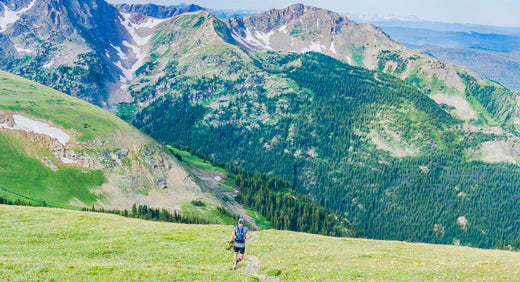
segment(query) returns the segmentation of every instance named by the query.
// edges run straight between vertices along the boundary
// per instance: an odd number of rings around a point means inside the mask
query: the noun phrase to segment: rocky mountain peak
[[[283,9],[272,9],[266,12],[244,18],[232,19],[228,20],[232,23],[235,23],[239,25],[243,22],[249,25],[254,25],[258,31],[268,32],[276,28],[280,28],[294,21],[299,20],[302,28],[316,28],[320,29],[320,21],[327,24],[321,26],[323,28],[329,25],[332,30],[338,30],[346,26],[356,25],[355,23],[346,17],[334,12],[327,10],[311,6],[307,6],[302,4],[295,4]]]
[[[346,44],[342,37],[346,34],[355,32],[360,29],[357,24],[346,17],[328,10],[300,4],[296,4],[283,9],[275,9],[259,14],[248,17],[228,20],[228,25],[232,30],[232,34],[236,42],[247,50],[266,50],[303,53],[311,51],[320,52],[332,56],[341,53],[342,60],[354,62],[351,50],[351,45],[357,36],[349,36]],[[346,45],[349,51],[341,52],[342,45]]]

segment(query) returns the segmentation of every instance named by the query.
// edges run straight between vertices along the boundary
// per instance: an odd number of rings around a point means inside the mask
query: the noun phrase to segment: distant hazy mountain
[[[520,52],[497,52],[474,49],[452,48],[445,48],[433,46],[418,46],[414,47],[421,49],[431,54],[441,60],[464,66],[478,74],[489,79],[496,81],[511,89],[520,89]]]
[[[365,17],[353,16],[354,19],[360,22],[368,22],[383,27],[401,27],[421,29],[425,29],[434,31],[463,32],[471,32],[491,34],[520,35],[520,27],[504,27],[472,24],[452,23],[425,21],[415,18],[398,18],[394,17],[390,18],[383,18],[377,17],[369,18]]]
[[[254,15],[260,13],[259,11],[251,10],[223,10],[207,9],[209,12],[218,17],[222,18],[226,18],[243,17]]]
[[[520,51],[520,35],[494,34],[482,33],[471,31],[464,32],[444,31],[440,31],[425,29],[404,27],[386,26],[382,26],[383,30],[393,39],[403,43],[412,44],[420,46],[425,45],[433,45],[448,48],[467,48],[501,52]]]
[[[168,6],[163,6],[152,4],[120,4],[116,6],[120,11],[130,13],[137,13],[152,17],[159,18],[168,18],[184,13],[189,12],[193,12],[205,9],[196,5],[186,5]]]
[[[120,4],[115,6],[121,11],[132,13],[138,13],[149,16],[157,18],[167,18],[188,12],[192,12],[200,10],[205,10],[218,17],[222,18],[226,18],[243,17],[253,15],[259,13],[258,11],[248,10],[223,10],[207,9],[193,4],[189,5],[185,4],[168,6],[163,6],[152,4]]]
[[[445,23],[412,21],[395,19],[391,20],[383,20],[379,19],[373,23],[382,27],[385,33],[389,34],[391,38],[408,46],[423,50],[445,62],[449,62],[464,66],[484,77],[497,81],[509,88],[520,89],[519,63],[518,54],[520,50],[520,28],[515,28]]]

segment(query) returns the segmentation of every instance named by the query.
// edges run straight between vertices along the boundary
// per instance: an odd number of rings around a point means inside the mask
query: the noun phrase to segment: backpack
[[[245,235],[243,231],[244,231],[244,227],[243,226],[241,227],[237,227],[237,233],[235,239],[235,243],[240,243],[238,244],[245,243]]]

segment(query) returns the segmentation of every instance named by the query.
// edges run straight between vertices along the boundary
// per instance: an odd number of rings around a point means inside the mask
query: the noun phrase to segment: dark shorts
[[[234,247],[234,252],[236,253],[240,252],[242,254],[246,253],[245,252],[245,247]]]

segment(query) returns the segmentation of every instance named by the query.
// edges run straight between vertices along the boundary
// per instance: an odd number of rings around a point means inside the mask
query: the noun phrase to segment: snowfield
[[[7,28],[8,26],[13,24],[17,22],[20,18],[20,15],[24,13],[32,8],[36,1],[37,0],[34,0],[30,3],[29,3],[28,7],[22,9],[18,11],[14,11],[8,8],[5,4],[0,2],[4,9],[3,16],[0,16],[0,32],[4,32]]]
[[[29,118],[21,115],[13,115],[13,117],[15,124],[13,127],[8,126],[6,123],[0,124],[0,128],[5,128],[11,130],[20,130],[33,133],[46,135],[57,140],[64,145],[70,140],[70,136],[62,130],[58,128],[51,126],[47,123],[35,120]]]

